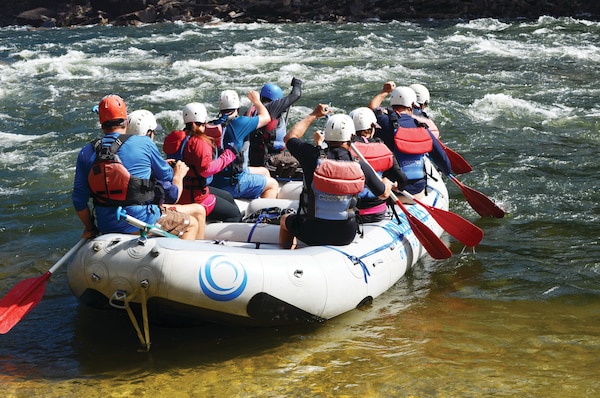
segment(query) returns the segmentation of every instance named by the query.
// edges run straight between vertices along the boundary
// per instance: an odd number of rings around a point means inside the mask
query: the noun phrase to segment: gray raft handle
[[[126,306],[127,292],[124,290],[119,289],[114,292],[109,300],[109,304],[113,307],[119,309],[126,309]],[[117,304],[116,301],[119,301],[124,303],[122,304]]]

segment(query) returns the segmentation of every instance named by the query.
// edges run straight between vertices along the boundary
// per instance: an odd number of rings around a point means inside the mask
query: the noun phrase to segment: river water
[[[138,27],[95,27],[43,30],[10,27],[0,29],[0,294],[4,295],[19,281],[41,275],[78,241],[82,228],[69,200],[78,149],[100,134],[97,118],[90,110],[106,93],[120,94],[132,109],[147,108],[155,113],[166,132],[180,125],[180,110],[186,102],[202,101],[216,117],[218,92],[231,87],[242,93],[274,81],[287,90],[294,75],[304,81],[304,95],[290,113],[290,124],[298,120],[318,103],[329,103],[339,113],[367,104],[387,79],[401,85],[422,82],[432,92],[430,111],[440,129],[443,142],[467,159],[475,170],[458,180],[492,198],[509,213],[502,219],[480,218],[469,206],[457,186],[448,180],[452,210],[479,225],[486,235],[474,254],[446,236],[454,255],[445,261],[424,260],[369,308],[353,311],[316,327],[248,330],[216,326],[183,329],[151,328],[151,352],[139,352],[135,332],[125,314],[97,312],[79,305],[68,288],[65,267],[58,269],[47,285],[45,298],[7,334],[0,336],[0,380],[5,397],[85,397],[370,396],[591,396],[600,394],[600,222],[600,162],[600,86],[599,22],[544,17],[536,21],[437,21],[354,24],[214,25],[166,24]]]

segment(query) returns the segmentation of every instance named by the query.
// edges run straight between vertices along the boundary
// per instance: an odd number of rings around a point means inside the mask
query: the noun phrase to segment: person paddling
[[[328,118],[324,128],[323,138],[328,148],[306,142],[302,139],[310,124],[330,113],[327,105],[318,104],[310,114],[294,125],[284,138],[287,148],[294,157],[298,159],[303,170],[304,181],[299,214],[288,214],[281,216],[279,242],[283,248],[295,248],[294,240],[298,239],[308,245],[346,245],[353,241],[358,229],[354,213],[357,194],[367,185],[373,194],[384,200],[391,194],[392,184],[388,179],[381,181],[368,164],[356,161],[349,150],[349,143],[355,131],[353,120],[347,115],[333,115]]]
[[[352,138],[353,143],[356,149],[364,156],[367,161],[380,176],[388,178],[394,183],[394,190],[398,191],[402,191],[407,183],[407,178],[398,163],[392,151],[379,139],[373,137],[376,129],[379,126],[374,112],[369,107],[359,107],[350,112],[349,115],[353,120],[356,133]],[[380,221],[384,219],[387,208],[386,201],[381,199],[372,193],[368,187],[366,187],[358,196],[357,209],[361,222],[367,223]],[[360,156],[357,154],[353,153],[354,156]]]
[[[188,165],[190,169],[184,179],[184,191],[179,202],[185,204],[197,203],[203,205],[207,211],[207,217],[209,221],[237,222],[241,220],[241,214],[231,193],[210,185],[215,175],[229,165],[237,156],[229,149],[219,151],[219,144],[222,132],[220,126],[209,125],[206,108],[203,104],[196,102],[185,104],[182,110],[183,121],[185,125],[184,130],[175,130],[165,137],[163,149],[167,154],[179,153],[183,161]],[[209,129],[214,130],[209,134]]]
[[[418,199],[424,198],[427,181],[427,171],[425,167],[425,156],[427,155],[445,176],[451,174],[451,166],[448,158],[440,143],[428,129],[420,125],[413,117],[413,107],[416,100],[416,93],[409,87],[396,87],[394,82],[385,82],[381,92],[373,97],[368,107],[376,113],[377,121],[381,128],[376,130],[375,137],[380,138],[392,150],[408,179],[408,183],[405,190]],[[391,108],[381,108],[380,104],[389,94]],[[401,201],[411,205],[412,200],[402,196]]]
[[[417,120],[421,122],[426,124],[428,128],[435,137],[439,139],[440,137],[440,133],[438,127],[428,113],[425,111],[429,104],[430,99],[430,95],[429,91],[425,85],[417,83],[415,83],[408,86],[415,92],[416,96],[416,100],[413,105],[413,117]]]

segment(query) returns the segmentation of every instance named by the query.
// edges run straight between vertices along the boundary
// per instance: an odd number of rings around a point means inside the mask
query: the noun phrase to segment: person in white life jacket
[[[197,203],[185,204],[177,204],[183,191],[183,184],[184,178],[190,169],[184,162],[166,159],[172,166],[174,171],[172,181],[166,181],[156,180],[155,201],[158,205],[166,204],[170,207],[180,212],[185,213],[197,219],[198,223],[198,227],[196,235],[196,239],[204,239],[204,235],[207,211],[205,207]],[[142,109],[131,112],[128,116],[127,134],[134,135],[145,136],[154,142],[155,132],[159,126],[153,113],[147,110]]]
[[[104,136],[100,139],[86,145],[80,152],[77,159],[72,196],[73,204],[77,214],[84,225],[83,238],[92,238],[98,233],[139,233],[139,229],[125,222],[118,221],[116,215],[117,207],[121,205],[129,215],[147,223],[156,225],[184,239],[195,240],[199,223],[195,218],[164,205],[160,206],[153,203],[154,199],[154,186],[151,181],[151,177],[165,181],[172,181],[173,169],[162,157],[156,145],[145,137],[126,134],[127,120],[127,111],[125,103],[122,98],[116,95],[106,95],[98,105],[99,120]],[[87,203],[91,197],[94,201],[95,218]],[[103,159],[109,160],[103,163]]]
[[[408,183],[405,190],[419,199],[424,196],[427,183],[427,171],[425,167],[425,156],[429,157],[435,165],[443,174],[447,175],[451,173],[450,162],[441,144],[429,130],[413,118],[413,106],[416,101],[416,93],[409,87],[396,87],[394,82],[385,82],[381,92],[374,96],[368,106],[376,113],[377,121],[381,128],[376,129],[375,137],[381,139],[392,150],[408,179]],[[380,108],[381,103],[390,94],[390,108]],[[409,204],[413,202],[409,199],[401,196],[400,200]]]
[[[287,114],[291,105],[300,99],[302,92],[302,81],[294,77],[291,82],[292,90],[287,96],[284,96],[283,91],[277,84],[271,83],[264,84],[260,92],[260,99],[269,113],[271,120],[268,124],[258,129],[248,137],[249,141],[249,166],[265,166],[269,157],[282,151],[285,146],[283,140],[286,133]],[[253,116],[257,112],[255,107],[251,107],[248,112],[248,115]]]
[[[430,99],[430,95],[429,91],[425,85],[417,83],[415,83],[408,86],[415,91],[416,96],[416,100],[413,106],[413,117],[417,120],[426,124],[431,132],[435,137],[439,139],[440,135],[439,129],[430,116],[425,110],[428,107]]]
[[[373,111],[367,107],[359,107],[350,112],[349,115],[353,120],[356,133],[352,138],[353,143],[356,148],[366,159],[380,177],[385,177],[392,181],[394,185],[394,190],[402,191],[407,183],[407,178],[390,149],[379,139],[373,137],[376,128],[380,127],[377,123],[376,117]],[[387,208],[386,201],[382,200],[373,194],[368,187],[366,187],[358,196],[357,210],[361,221],[365,223],[381,221],[385,216]]]
[[[356,160],[349,151],[349,143],[355,131],[353,120],[347,115],[331,115],[324,126],[324,139],[327,145],[327,149],[305,142],[302,138],[310,125],[318,119],[331,113],[326,105],[320,103],[310,114],[294,125],[284,138],[288,150],[299,161],[303,171],[304,184],[299,213],[283,215],[280,222],[279,243],[284,248],[295,248],[294,238],[308,245],[346,245],[354,240],[358,229],[353,209],[357,194],[361,192],[366,184],[372,192],[382,200],[388,199],[393,184],[387,179],[381,180],[368,164]],[[315,139],[321,135],[317,131]]]

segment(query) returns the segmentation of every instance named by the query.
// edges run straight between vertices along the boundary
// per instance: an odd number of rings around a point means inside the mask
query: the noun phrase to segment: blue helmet
[[[261,101],[264,97],[265,98],[271,101],[274,101],[278,99],[283,98],[283,92],[281,88],[277,85],[272,83],[266,83],[262,88],[260,92]]]

